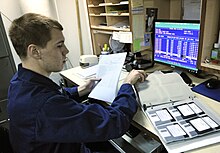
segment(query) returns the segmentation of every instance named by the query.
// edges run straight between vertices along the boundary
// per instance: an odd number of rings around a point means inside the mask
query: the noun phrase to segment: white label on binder
[[[155,122],[160,121],[159,117],[155,114],[151,114],[150,118],[151,118],[153,122]]]
[[[177,109],[173,109],[172,108],[171,113],[174,117],[182,116],[181,115]]]
[[[173,137],[177,137],[186,135],[186,134],[183,130],[178,124],[174,124],[174,125],[167,126],[167,128],[169,131],[173,136]]]
[[[163,138],[168,137],[172,136],[171,135],[167,129],[163,129],[159,130],[160,133]]]
[[[165,110],[162,110],[156,111],[156,113],[162,122],[163,121],[167,121],[172,120],[172,118],[170,114],[169,114],[167,110],[163,109]]]
[[[184,127],[185,127],[185,131],[190,132],[195,131],[195,129],[189,124],[185,124]]]

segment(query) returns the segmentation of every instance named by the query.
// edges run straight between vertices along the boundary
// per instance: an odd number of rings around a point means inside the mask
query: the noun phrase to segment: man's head
[[[9,30],[9,35],[13,45],[17,53],[21,59],[26,57],[27,53],[27,49],[30,44],[34,44],[44,48],[49,40],[51,39],[51,31],[54,27],[62,31],[63,29],[62,25],[60,24],[55,20],[53,20],[45,16],[43,16],[39,14],[32,13],[28,13],[26,14],[25,14],[19,18],[14,20]]]
[[[33,13],[27,13],[13,21],[11,26],[9,30],[9,35],[13,45],[17,53],[22,61],[22,65],[40,73],[44,75],[47,75],[52,72],[56,72],[62,70],[63,65],[65,61],[66,55],[69,52],[64,44],[64,38],[62,32],[63,28],[61,24],[57,21],[42,15]]]

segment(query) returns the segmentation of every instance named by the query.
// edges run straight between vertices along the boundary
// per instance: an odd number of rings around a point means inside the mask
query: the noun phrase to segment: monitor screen
[[[197,62],[199,44],[200,26],[200,25],[199,21],[191,20],[156,20],[154,23],[154,37],[153,41],[154,45],[154,61],[163,63],[168,64],[175,67],[179,67],[190,70],[194,71],[198,71]]]

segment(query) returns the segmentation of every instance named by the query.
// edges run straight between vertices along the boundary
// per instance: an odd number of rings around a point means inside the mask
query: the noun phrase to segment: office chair
[[[10,143],[8,130],[5,126],[4,128],[4,124],[0,123],[0,147],[1,145],[0,149],[0,153],[13,153],[13,151]],[[6,121],[4,123],[8,121],[6,119]]]

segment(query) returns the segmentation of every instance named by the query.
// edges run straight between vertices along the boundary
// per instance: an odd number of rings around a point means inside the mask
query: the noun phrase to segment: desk
[[[135,125],[141,129],[145,130],[148,133],[153,137],[159,140],[160,139],[156,136],[158,135],[156,131],[150,121],[140,109],[139,109],[135,115],[133,119],[134,125]],[[75,74],[73,73],[79,71],[83,68],[80,67],[76,67],[74,68],[60,72],[61,76],[65,79],[71,82],[76,85],[80,85],[84,83],[84,80]],[[194,94],[200,99],[200,100],[217,114],[220,116],[220,103],[216,101],[204,96],[197,93]],[[186,152],[190,153],[215,153],[219,152],[220,148],[220,143],[215,143],[217,144],[214,144],[203,147],[189,151]],[[149,69],[147,69],[147,72],[152,72],[156,70],[169,70],[170,68],[166,66],[159,65],[155,65],[153,68]],[[190,75],[190,76],[195,84],[197,84],[204,81],[204,79],[202,79],[194,78],[194,77]],[[124,75],[122,78],[123,78],[126,76]]]

